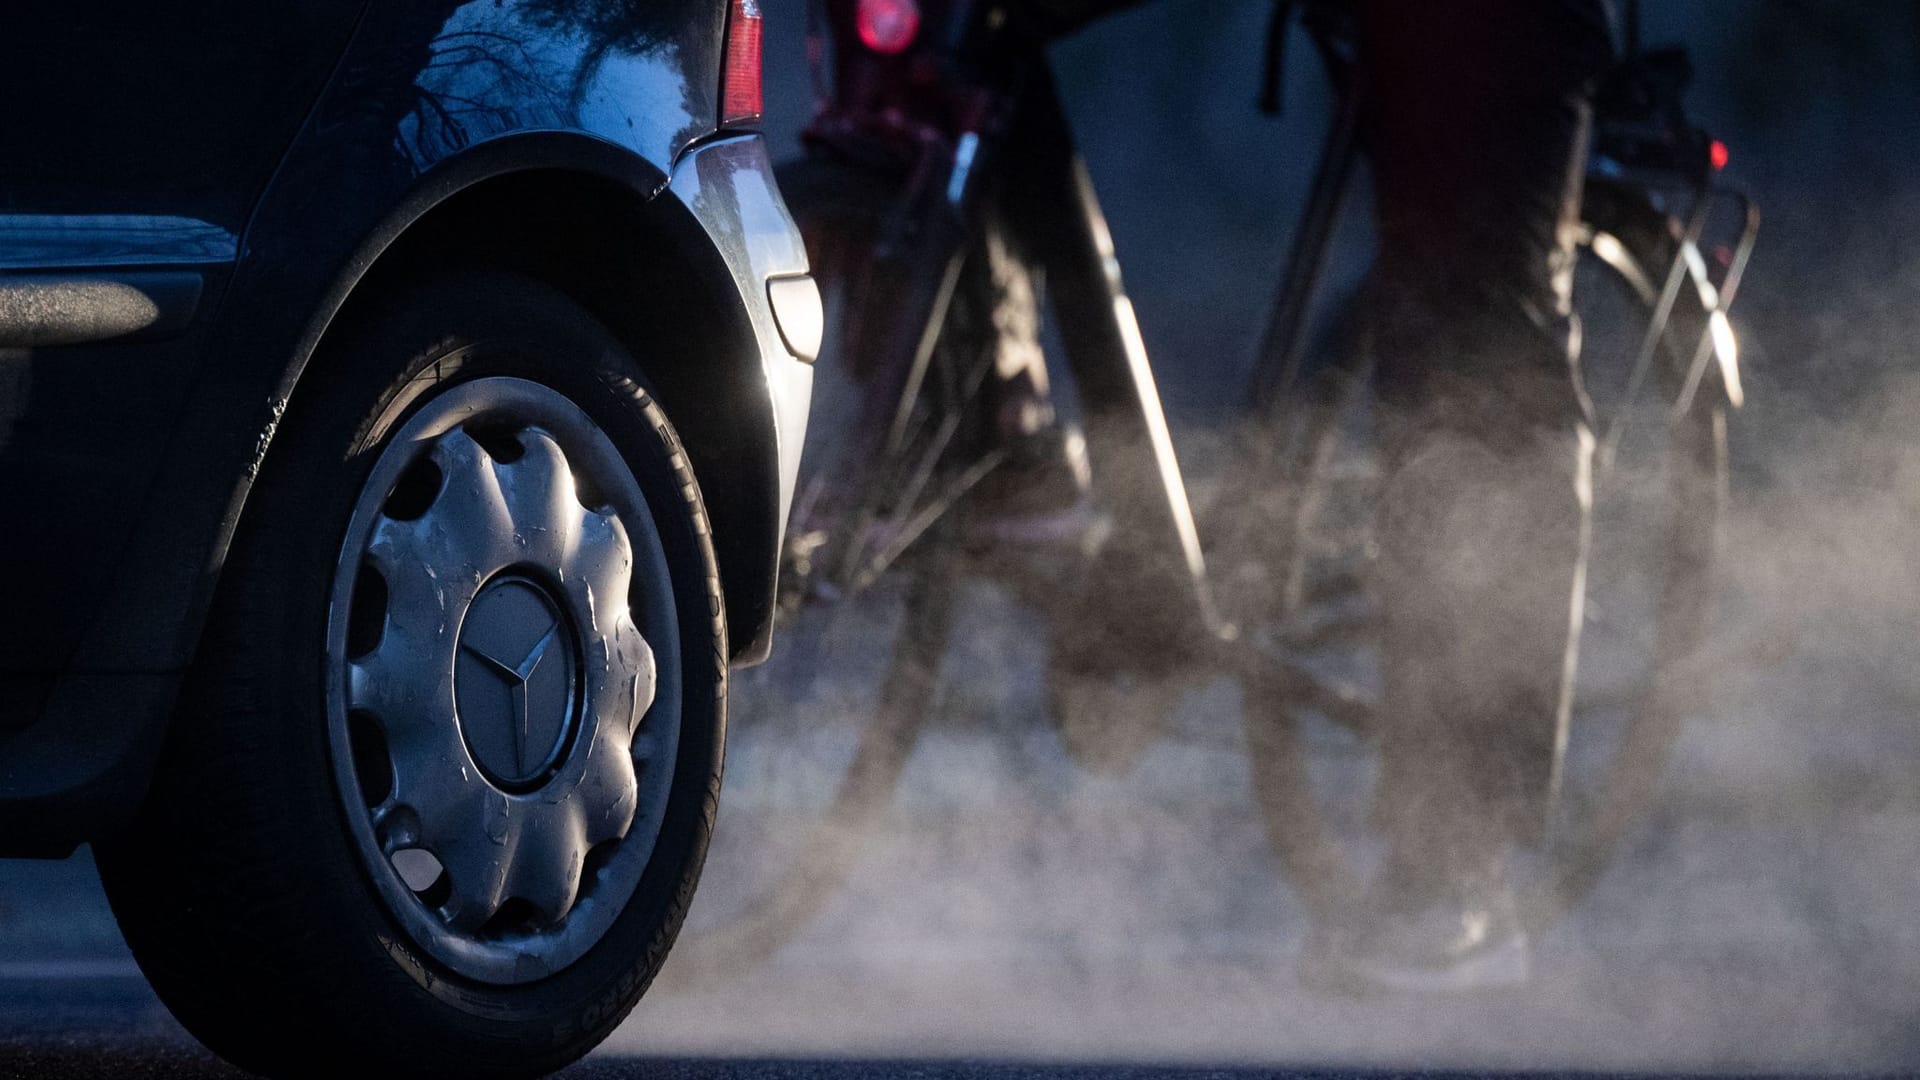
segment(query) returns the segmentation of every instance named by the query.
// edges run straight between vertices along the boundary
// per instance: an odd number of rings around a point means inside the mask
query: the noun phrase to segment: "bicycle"
[[[1074,631],[1048,673],[1062,740],[1091,768],[1124,769],[1155,731],[1074,724],[1122,689],[1170,704],[1190,676],[1227,670],[1242,681],[1261,810],[1275,854],[1311,911],[1333,913],[1362,889],[1366,798],[1354,772],[1379,724],[1367,673],[1375,603],[1366,590],[1372,492],[1364,348],[1308,349],[1321,275],[1360,156],[1365,81],[1345,8],[1309,2],[1300,18],[1336,88],[1336,108],[1250,383],[1238,474],[1271,481],[1196,522],[1104,220],[1060,109],[1034,26],[1007,9],[966,0],[920,4],[918,26],[903,29],[902,2],[830,0],[826,8],[841,66],[807,137],[808,155],[781,174],[827,298],[829,339],[819,362],[815,419],[786,553],[784,650],[758,687],[856,670],[875,684],[865,700],[823,715],[767,706],[747,711],[781,730],[736,731],[735,756],[750,780],[727,804],[751,812],[767,745],[788,747],[784,793],[819,791],[810,823],[770,822],[754,833],[786,847],[757,878],[716,871],[710,892],[734,891],[693,947],[715,971],[766,957],[822,908],[857,860],[862,835],[888,806],[935,697],[955,615],[953,577],[964,564],[1027,595]],[[1725,151],[1684,114],[1685,53],[1640,48],[1636,5],[1629,3],[1626,54],[1600,94],[1581,238],[1583,303],[1612,303],[1588,328],[1625,328],[1624,312],[1644,317],[1613,363],[1582,362],[1600,419],[1604,473],[1631,501],[1596,483],[1596,539],[1624,516],[1643,564],[1613,574],[1598,542],[1589,594],[1626,584],[1652,603],[1621,621],[1649,662],[1607,695],[1580,688],[1585,712],[1610,711],[1612,748],[1597,764],[1572,756],[1554,846],[1540,856],[1525,906],[1529,923],[1543,926],[1589,890],[1645,807],[1696,693],[1726,465],[1724,409],[1740,400],[1736,348],[1726,314],[1753,246],[1758,212],[1715,180]],[[1080,413],[1090,474],[1076,473],[1085,514],[1067,536],[983,546],[972,503],[1019,462],[992,376],[1005,336],[1029,338],[1049,300]],[[834,619],[853,640],[885,643],[839,667],[822,663]],[[1281,0],[1269,45],[1272,72],[1296,5]],[[1327,777],[1328,746],[1348,749],[1344,775]],[[1734,236],[1722,247],[1705,243],[1730,210]]]

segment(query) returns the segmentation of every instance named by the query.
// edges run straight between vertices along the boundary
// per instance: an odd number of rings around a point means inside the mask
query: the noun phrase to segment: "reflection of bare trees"
[[[351,49],[340,77],[345,88],[336,98],[344,105],[340,113],[328,119],[330,126],[346,130],[338,139],[353,159],[345,163],[344,174],[350,183],[365,184],[376,190],[403,182],[424,164],[409,144],[413,118],[423,110],[419,100],[421,73],[433,60],[432,46],[461,0],[424,0],[415,4],[393,5],[376,21],[380,31],[366,48]]]
[[[518,3],[475,3],[464,0],[400,5],[385,46],[359,74],[371,82],[410,87],[405,92],[370,97],[400,106],[391,120],[394,146],[416,171],[491,134],[517,126],[571,123],[580,115],[605,63],[615,55],[647,55],[674,41],[690,27],[682,7],[641,0],[522,0]]]
[[[597,43],[605,43],[611,48],[638,52],[684,28],[687,18],[683,9],[674,5],[652,3],[647,0],[525,0],[521,7],[525,20],[534,26],[583,36]]]
[[[551,101],[564,95],[557,79],[547,79],[553,60],[541,58],[522,37],[491,30],[465,30],[444,33],[433,41],[428,60],[415,82],[409,131],[404,147],[419,165],[473,142],[475,135],[509,126],[531,102]]]
[[[605,59],[613,53],[644,53],[671,39],[674,32],[686,29],[687,15],[675,6],[651,3],[646,0],[526,0],[522,7],[523,16],[530,25],[584,39],[585,49],[572,73],[567,98],[569,112],[577,114]]]

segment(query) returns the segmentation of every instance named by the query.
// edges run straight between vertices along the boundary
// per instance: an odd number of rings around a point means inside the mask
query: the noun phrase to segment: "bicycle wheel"
[[[955,609],[958,554],[952,510],[993,465],[980,449],[978,399],[993,358],[980,347],[965,295],[940,301],[948,325],[919,373],[876,370],[877,351],[863,321],[894,294],[877,282],[874,249],[899,190],[888,176],[823,157],[810,157],[782,169],[781,186],[805,235],[825,304],[827,333],[815,372],[814,405],[783,562],[779,646],[768,664],[736,674],[725,794],[703,890],[690,917],[681,969],[702,977],[728,977],[764,961],[809,924],[837,892],[879,830],[920,730],[933,712]]]
[[[1666,216],[1618,189],[1590,191],[1576,277],[1576,300],[1585,330],[1580,373],[1601,433],[1614,444],[1595,467],[1591,547],[1571,735],[1549,828],[1520,855],[1523,918],[1536,931],[1586,896],[1649,807],[1684,718],[1696,707],[1726,466],[1723,398],[1711,386],[1677,409],[1706,322],[1697,299],[1686,294],[1658,345],[1649,378],[1639,387],[1632,375],[1661,279],[1677,250]],[[1254,502],[1277,528],[1258,556],[1235,564],[1247,587],[1226,592],[1260,597],[1269,614],[1255,621],[1244,684],[1256,791],[1272,848],[1302,900],[1316,917],[1332,916],[1358,901],[1386,847],[1372,826],[1378,801],[1378,743],[1382,726],[1377,621],[1382,599],[1372,594],[1373,520],[1380,492],[1369,379],[1363,361],[1350,356],[1321,366],[1280,425],[1272,488]]]

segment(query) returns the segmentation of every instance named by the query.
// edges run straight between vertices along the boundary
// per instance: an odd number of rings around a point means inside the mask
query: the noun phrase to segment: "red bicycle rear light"
[[[1718,140],[1713,140],[1710,145],[1709,152],[1710,163],[1713,169],[1717,171],[1725,168],[1730,161],[1730,153],[1726,144]]]
[[[763,116],[762,73],[762,20],[759,0],[730,0],[724,68],[721,91],[721,126],[729,126],[757,122]]]
[[[857,29],[862,42],[874,52],[885,55],[896,55],[906,50],[913,43],[920,25],[920,14],[916,0],[860,0],[857,12]]]

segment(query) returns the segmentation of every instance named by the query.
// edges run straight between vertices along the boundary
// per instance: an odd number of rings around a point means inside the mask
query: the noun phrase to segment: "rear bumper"
[[[756,343],[775,436],[777,503],[772,541],[753,581],[727,581],[728,590],[750,590],[754,600],[746,619],[731,602],[734,663],[745,666],[763,661],[771,651],[773,604],[779,554],[795,489],[812,390],[812,354],[818,347],[820,308],[800,234],[779,193],[763,139],[753,134],[710,142],[684,155],[673,170],[667,195],[679,201],[711,237],[730,272]]]

